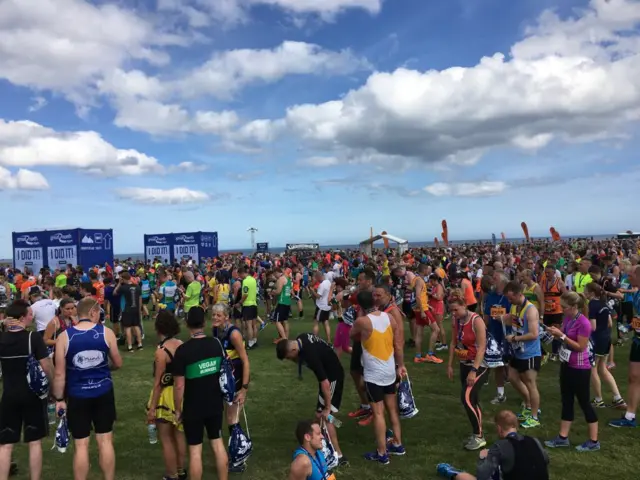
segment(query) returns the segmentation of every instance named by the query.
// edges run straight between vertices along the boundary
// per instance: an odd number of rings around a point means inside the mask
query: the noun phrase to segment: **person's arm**
[[[275,287],[272,292],[272,297],[275,297],[279,295],[282,291],[287,281],[287,279],[283,276],[281,276],[276,283]]]
[[[502,453],[497,442],[487,450],[480,451],[480,457],[477,464],[476,476],[477,480],[491,480],[502,464],[503,464]],[[515,461],[515,454],[513,459]]]
[[[176,350],[173,361],[172,360],[173,367],[174,389],[174,401],[175,419],[176,423],[181,422],[183,401],[185,385],[185,373],[186,367],[181,350],[182,344]]]
[[[242,295],[239,303],[242,305],[246,300],[248,296],[249,287],[248,289],[248,287],[244,285],[244,279],[242,282]]]
[[[243,341],[243,337],[239,330],[234,330],[230,337],[231,342],[241,361],[243,366],[242,385],[248,385],[250,381],[250,365],[249,360]],[[242,405],[246,397],[247,389],[241,388],[239,392],[236,392],[235,403]]]
[[[154,382],[152,392],[152,396],[148,406],[148,412],[147,419],[148,423],[154,422],[156,417],[156,409],[162,390],[161,381],[166,369],[166,361],[167,353],[162,349],[157,349],[154,356],[154,367],[155,371],[154,378]]]
[[[48,350],[43,339],[40,335],[36,334],[31,334],[32,350],[34,356],[38,361],[43,370],[46,374],[49,379],[53,379],[53,368],[51,360],[49,356]]]
[[[486,349],[486,328],[484,322],[481,317],[477,316],[473,320],[474,324],[473,326],[476,337],[477,351],[476,356],[474,360],[474,367],[477,371],[480,368],[483,362]]]
[[[53,347],[56,343],[56,339],[53,338],[58,327],[58,317],[56,316],[48,323],[43,336],[46,346]]]
[[[294,460],[291,465],[288,480],[306,480],[311,477],[312,473],[312,469],[311,460],[305,455],[298,455]]]
[[[397,308],[393,308],[390,313],[390,316],[392,327],[394,343],[394,357],[398,370],[406,371],[404,364],[404,332],[402,319]]]
[[[526,313],[526,317],[528,325],[528,331],[523,335],[515,336],[513,340],[519,342],[522,341],[531,341],[537,339],[539,335],[539,317],[533,307],[530,307]]]
[[[56,342],[55,355],[55,369],[53,385],[53,396],[57,403],[56,411],[59,411],[61,407],[66,410],[66,404],[64,401],[64,393],[66,378],[66,354],[68,346],[68,336],[65,330],[58,338]]]
[[[363,341],[362,335],[365,331],[366,325],[366,317],[358,317],[354,323],[350,331],[350,338],[356,341]]]
[[[424,288],[425,290],[425,285],[423,280],[419,278],[416,282],[415,293],[416,303],[422,316],[424,316],[424,312],[427,310],[428,306],[426,305],[422,305],[422,300],[421,295]]]
[[[562,339],[564,345],[565,345],[571,350],[577,352],[584,352],[587,348],[591,331],[591,323],[588,322],[580,327],[578,334],[578,341],[573,340],[566,336],[562,330],[555,327],[548,328],[548,330],[555,338]]]
[[[448,378],[453,381],[453,364],[456,345],[455,344],[456,337],[457,333],[457,328],[456,321],[452,315],[451,320],[452,324],[451,335],[451,340],[449,343],[449,356],[447,370]]]
[[[104,331],[106,341],[109,347],[109,352],[108,354],[111,361],[110,370],[116,370],[122,367],[122,359],[118,347],[117,340],[113,331],[109,328],[105,327]],[[57,356],[56,359],[57,362]]]
[[[534,291],[535,294],[539,305],[541,309],[544,309],[545,302],[544,293],[540,285],[536,284]],[[538,312],[541,319],[543,316],[543,310],[540,310],[542,311]]]

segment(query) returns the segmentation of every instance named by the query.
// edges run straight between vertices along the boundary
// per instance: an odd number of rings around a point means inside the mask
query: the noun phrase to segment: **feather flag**
[[[506,241],[506,236],[504,232],[502,232],[501,235],[502,241]]]
[[[446,220],[442,220],[442,237],[445,244],[445,246],[448,246],[449,244],[448,227]]]
[[[522,229],[525,236],[526,242],[529,243],[530,241],[529,231],[528,228],[527,224],[523,221],[521,224]]]
[[[434,243],[436,248],[439,247],[439,241],[437,237],[434,237]]]
[[[384,243],[384,247],[385,249],[389,249],[389,240],[386,238],[383,239]],[[387,235],[387,233],[386,231],[382,231],[382,235]]]

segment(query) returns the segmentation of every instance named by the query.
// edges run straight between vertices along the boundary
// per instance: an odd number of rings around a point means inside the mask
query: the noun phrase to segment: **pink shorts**
[[[335,333],[334,344],[334,348],[339,348],[344,351],[348,350],[351,344],[350,339],[350,331],[352,327],[343,322],[339,322]]]

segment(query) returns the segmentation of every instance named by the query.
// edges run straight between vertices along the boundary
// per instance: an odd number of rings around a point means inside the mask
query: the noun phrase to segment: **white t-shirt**
[[[37,331],[44,331],[51,320],[55,317],[57,308],[53,300],[49,299],[42,299],[35,302],[31,307],[32,309]]]
[[[329,304],[329,299],[331,283],[329,280],[326,279],[319,285],[317,293],[321,296],[316,300],[316,305],[320,310],[325,311],[330,311],[331,307]]]

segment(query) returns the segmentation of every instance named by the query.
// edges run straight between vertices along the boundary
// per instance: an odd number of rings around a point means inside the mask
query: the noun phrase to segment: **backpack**
[[[418,408],[416,407],[415,400],[413,395],[409,378],[408,376],[400,381],[397,393],[397,400],[399,415],[401,419],[408,419],[416,416],[419,412]]]
[[[26,367],[26,377],[27,383],[31,391],[36,394],[39,398],[44,399],[48,397],[49,391],[49,379],[39,362],[32,354],[31,339],[32,332],[29,332],[28,344],[28,355]]]
[[[504,366],[504,352],[503,347],[495,338],[491,333],[487,331],[486,334],[486,348],[485,355],[484,359],[487,364],[488,368],[496,368]]]
[[[238,467],[244,464],[248,459],[252,453],[253,449],[253,445],[250,437],[245,407],[243,405],[242,410],[244,415],[246,430],[246,435],[239,423],[239,412],[238,410],[236,421],[231,430],[228,443],[229,455],[229,459],[231,466]]]

